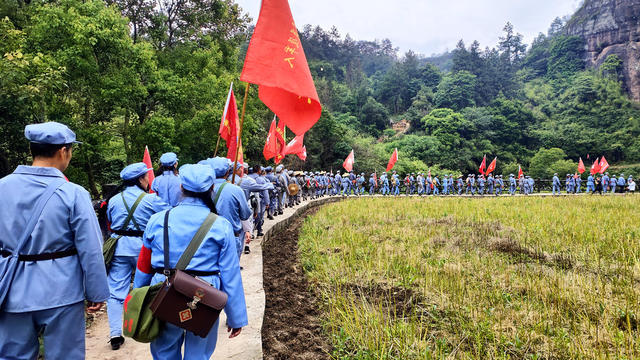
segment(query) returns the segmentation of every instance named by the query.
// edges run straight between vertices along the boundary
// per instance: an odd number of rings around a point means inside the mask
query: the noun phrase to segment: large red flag
[[[594,161],[590,170],[591,175],[594,175],[598,173],[600,169],[599,157],[598,159],[597,157],[595,161]]]
[[[266,160],[268,160],[276,156],[278,152],[277,151],[276,128],[276,121],[275,116],[271,124],[267,139],[265,145],[263,149],[263,154]]]
[[[298,154],[302,152],[304,145],[303,143],[304,139],[304,134],[297,136],[288,143],[284,149],[283,153],[284,155],[293,154]]]
[[[153,192],[155,191],[151,190],[151,186],[155,178],[155,176],[153,170],[152,162],[150,156],[149,151],[147,146],[145,146],[145,151],[143,157],[143,162],[150,170],[148,171],[149,177],[149,185],[150,193],[155,193]]]
[[[398,152],[396,147],[389,160],[386,170],[388,173],[393,168],[395,164],[398,160]]]
[[[519,166],[518,175],[518,179],[519,179],[524,176],[523,172],[520,165]]]
[[[496,166],[497,158],[496,156],[491,163],[489,165],[487,169],[485,174],[488,175],[495,170]]]
[[[228,95],[223,112],[220,125],[219,132],[221,138],[225,140],[228,148],[230,143],[234,141],[236,136],[237,130],[238,118],[237,107],[235,97],[233,91],[233,84],[231,84]]]
[[[263,0],[258,20],[248,48],[240,80],[259,85],[259,97],[297,136],[310,129],[317,121],[321,114],[321,107],[319,99],[287,0]]]
[[[353,168],[354,160],[354,152],[353,149],[343,163],[343,167],[344,167],[346,171],[351,172]]]
[[[579,161],[578,168],[578,172],[581,174],[585,172],[586,170],[585,166],[580,156]]]
[[[602,175],[608,169],[609,165],[607,161],[603,155],[600,160],[599,167],[600,167],[599,171]]]
[[[479,173],[484,175],[485,174],[486,164],[486,155],[484,155],[478,171],[479,171]]]

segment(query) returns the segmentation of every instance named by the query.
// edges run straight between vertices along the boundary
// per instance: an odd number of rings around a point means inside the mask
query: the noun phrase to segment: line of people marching
[[[267,176],[274,185],[274,191],[276,198],[287,196],[286,184],[294,183],[300,187],[300,194],[290,197],[289,203],[283,201],[273,204],[273,209],[297,203],[300,199],[315,198],[327,195],[333,196],[340,195],[344,196],[369,194],[392,195],[397,196],[402,193],[406,195],[493,195],[498,196],[503,193],[513,195],[520,193],[526,195],[532,194],[536,188],[536,181],[529,176],[522,176],[518,179],[512,173],[507,180],[501,175],[480,175],[468,174],[467,178],[447,174],[443,175],[442,180],[436,175],[426,174],[421,172],[407,174],[402,179],[395,170],[389,175],[385,172],[378,177],[374,172],[367,179],[364,173],[356,174],[352,171],[343,173],[339,172],[318,172],[286,171],[281,166],[277,168],[274,176],[270,167],[266,169]],[[624,174],[609,176],[608,172],[601,177],[594,175],[588,175],[586,193],[612,193],[635,192],[636,185],[632,175],[625,179]],[[578,176],[567,174],[564,188],[567,194],[578,194],[583,192],[582,179]],[[555,173],[552,183],[552,194],[561,194],[561,182]]]

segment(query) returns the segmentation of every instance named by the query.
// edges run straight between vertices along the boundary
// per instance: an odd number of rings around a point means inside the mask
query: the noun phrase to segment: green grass
[[[553,198],[532,197],[472,199],[458,198],[398,199],[367,198],[328,205],[304,222],[299,241],[301,263],[313,285],[323,299],[326,331],[332,338],[335,359],[429,359],[433,358],[484,359],[488,358],[509,359],[603,359],[640,358],[640,342],[638,338],[640,274],[639,270],[640,244],[640,198],[636,196],[585,197]]]

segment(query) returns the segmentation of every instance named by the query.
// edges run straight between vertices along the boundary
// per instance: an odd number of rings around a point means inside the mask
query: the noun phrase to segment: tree
[[[455,110],[459,110],[475,104],[474,98],[475,96],[476,76],[466,71],[459,71],[459,72],[445,76],[440,84],[434,97],[435,107],[450,108]]]
[[[529,175],[536,178],[550,179],[553,175],[554,171],[552,167],[552,164],[566,159],[566,154],[562,149],[556,148],[544,149],[546,148],[542,148],[531,158],[529,169]]]

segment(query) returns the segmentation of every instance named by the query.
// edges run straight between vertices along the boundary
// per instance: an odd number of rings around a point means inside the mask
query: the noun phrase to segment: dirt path
[[[225,326],[220,326],[218,343],[211,359],[240,359],[245,360],[262,359],[262,323],[265,306],[265,295],[263,287],[263,273],[262,238],[258,238],[251,243],[251,253],[241,257],[242,275],[249,318],[249,325],[243,329],[242,335],[234,339],[228,339]],[[108,343],[109,337],[109,329],[106,311],[102,311],[95,318],[91,326],[87,331],[86,340],[86,358],[91,360],[150,359],[149,344],[138,343],[128,338],[119,351],[112,351]],[[295,212],[307,203],[303,202],[300,206],[285,209],[284,214],[276,217],[272,220],[265,219],[264,230],[265,234],[277,223],[282,222],[292,216]],[[225,316],[223,311],[220,324],[225,324]]]

